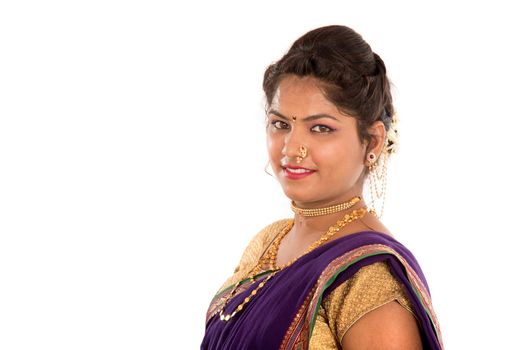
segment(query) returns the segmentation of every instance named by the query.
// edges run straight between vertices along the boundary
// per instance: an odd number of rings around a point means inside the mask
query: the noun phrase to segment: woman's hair
[[[368,127],[378,120],[382,121],[388,131],[388,135],[385,150],[390,154],[394,149],[396,138],[396,131],[393,125],[394,108],[392,102],[390,83],[386,75],[386,68],[381,58],[373,52],[367,42],[356,31],[344,26],[335,25],[318,28],[307,33],[295,41],[287,53],[278,61],[270,65],[266,70],[264,75],[263,88],[266,96],[267,106],[271,104],[279,84],[284,77],[291,75],[302,77],[313,77],[321,82],[321,88],[326,98],[336,106],[343,113],[356,117],[358,121],[358,130],[361,141],[371,141],[371,137],[367,131]]]

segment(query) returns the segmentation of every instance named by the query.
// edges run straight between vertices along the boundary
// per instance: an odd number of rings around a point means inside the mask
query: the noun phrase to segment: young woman
[[[208,311],[202,349],[442,349],[442,344],[437,320],[433,311],[426,281],[413,255],[397,241],[380,221],[375,209],[368,207],[362,198],[365,180],[369,180],[371,193],[381,194],[388,157],[395,149],[396,134],[390,86],[383,61],[356,32],[344,26],[329,26],[314,30],[299,38],[285,55],[266,70],[263,85],[267,100],[267,141],[270,164],[285,194],[292,202],[294,218],[275,222],[264,229],[251,241],[234,273],[214,297]]]

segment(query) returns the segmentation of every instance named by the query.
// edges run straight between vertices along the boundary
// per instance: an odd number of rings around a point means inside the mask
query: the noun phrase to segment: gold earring
[[[379,218],[381,218],[383,214],[386,199],[387,179],[387,157],[383,151],[377,160],[375,153],[371,153],[367,155],[368,167],[368,175],[366,179],[368,186],[368,191],[371,198],[371,208],[370,212]],[[377,211],[378,203],[376,202],[380,202],[380,212]]]
[[[304,146],[300,146],[299,149],[299,154],[296,158],[296,163],[299,164],[303,161],[303,159],[307,157],[308,151],[306,147]]]

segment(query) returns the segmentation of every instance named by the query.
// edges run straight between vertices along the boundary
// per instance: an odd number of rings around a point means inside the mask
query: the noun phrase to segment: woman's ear
[[[375,121],[367,130],[371,138],[371,139],[367,147],[367,154],[371,153],[371,152],[375,154],[377,158],[383,150],[384,145],[387,132],[386,131],[384,123],[381,121]]]

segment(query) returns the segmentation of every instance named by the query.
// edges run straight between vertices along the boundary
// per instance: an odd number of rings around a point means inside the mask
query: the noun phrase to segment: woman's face
[[[339,112],[336,106],[326,99],[318,86],[319,81],[310,77],[287,76],[281,81],[269,109],[267,129],[267,143],[271,166],[286,195],[302,207],[313,207],[338,203],[362,193],[363,177],[366,147],[359,139],[356,119]],[[301,162],[297,162],[301,146],[307,147],[307,155]]]

